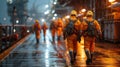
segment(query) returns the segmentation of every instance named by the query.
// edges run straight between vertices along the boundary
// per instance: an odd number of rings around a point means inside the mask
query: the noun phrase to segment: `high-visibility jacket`
[[[41,27],[39,23],[35,23],[33,26],[33,29],[35,33],[37,39],[38,38],[39,40],[40,37]]]

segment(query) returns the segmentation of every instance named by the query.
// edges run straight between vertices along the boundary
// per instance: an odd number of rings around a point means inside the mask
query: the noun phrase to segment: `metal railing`
[[[14,25],[14,27],[11,25],[1,25],[0,28],[0,53],[1,53],[10,47],[15,43],[27,35],[32,32],[32,27],[31,26],[19,25]],[[14,29],[13,30],[13,28],[14,28]]]

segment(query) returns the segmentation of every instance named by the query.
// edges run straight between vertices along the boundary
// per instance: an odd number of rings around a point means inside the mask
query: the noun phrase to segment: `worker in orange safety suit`
[[[45,21],[42,26],[43,33],[44,37],[44,42],[46,40],[45,35],[46,37],[46,31],[48,28],[47,24],[46,23]]]
[[[39,44],[40,35],[41,29],[41,28],[40,24],[38,20],[35,20],[35,22],[33,26],[33,29],[35,33],[36,39],[37,44]]]
[[[52,36],[52,42],[55,42],[55,37],[57,25],[56,20],[52,20],[51,24],[50,25],[50,29]]]
[[[95,48],[95,41],[96,37],[103,35],[101,33],[101,28],[97,20],[93,19],[93,12],[91,11],[87,11],[86,15],[86,19],[82,22],[82,27],[83,33],[82,33],[84,37],[84,47],[85,53],[87,57],[86,64],[91,64],[92,62],[94,52]]]
[[[64,34],[64,39],[67,40],[67,48],[69,52],[70,57],[70,61],[72,65],[74,63],[76,59],[77,49],[77,41],[79,41],[81,37],[80,36],[78,40],[78,34],[81,34],[77,32],[80,32],[80,29],[81,25],[80,27],[81,23],[77,18],[77,12],[74,10],[72,10],[70,16],[70,18],[66,20],[65,24],[64,25],[63,36]]]
[[[61,18],[58,18],[57,21],[57,40],[59,41],[61,39],[63,32],[63,22]]]

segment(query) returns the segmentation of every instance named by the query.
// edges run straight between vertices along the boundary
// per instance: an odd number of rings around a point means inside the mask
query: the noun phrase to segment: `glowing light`
[[[45,8],[48,8],[49,6],[50,5],[45,5]]]
[[[16,29],[13,29],[13,32],[16,32]]]
[[[19,23],[19,20],[16,20],[16,23]]]
[[[11,4],[13,3],[13,0],[7,0],[8,3]]]
[[[54,16],[57,16],[57,14],[54,14]]]
[[[86,9],[82,9],[81,12],[86,12]]]
[[[45,22],[45,19],[40,20],[43,22]]]
[[[53,17],[53,20],[55,20],[55,17]]]
[[[55,5],[58,3],[56,2],[52,3]]]
[[[71,17],[68,15],[64,18],[68,18],[67,19]]]
[[[114,0],[109,0],[110,3],[111,1],[111,3],[116,1]]]
[[[27,30],[28,33],[31,31]]]
[[[52,10],[52,13],[56,12],[54,11],[56,10]]]
[[[6,19],[7,18],[3,18],[4,22]]]
[[[49,14],[49,10],[47,10],[44,14],[47,15],[45,14]]]

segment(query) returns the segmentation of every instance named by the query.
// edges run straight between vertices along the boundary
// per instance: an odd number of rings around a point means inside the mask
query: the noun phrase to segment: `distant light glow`
[[[49,6],[50,5],[45,5],[45,8],[48,8]]]
[[[6,19],[4,16],[3,20],[5,21]]]
[[[27,30],[28,33],[31,31]]]
[[[52,3],[55,5],[58,3],[56,2]]]
[[[8,3],[11,4],[13,3],[13,0],[7,0]]]
[[[16,32],[16,29],[13,29],[13,32]]]
[[[53,17],[53,20],[55,20],[55,17]]]
[[[111,3],[115,1],[116,0],[109,0],[110,3],[111,1]]]
[[[58,14],[54,14],[55,18],[57,15]]]
[[[45,11],[47,12],[44,12],[45,16],[47,14],[49,14],[49,10]]]
[[[84,14],[79,14],[76,16],[82,16]]]
[[[19,20],[16,20],[16,23],[19,23]]]
[[[64,18],[68,18],[67,19],[71,17],[68,15]]]
[[[43,22],[45,22],[45,19],[40,20]]]
[[[86,12],[86,9],[82,9],[81,12]]]
[[[52,13],[56,12],[54,11],[56,10],[52,10]]]
[[[119,2],[112,2],[112,4],[117,4]]]

